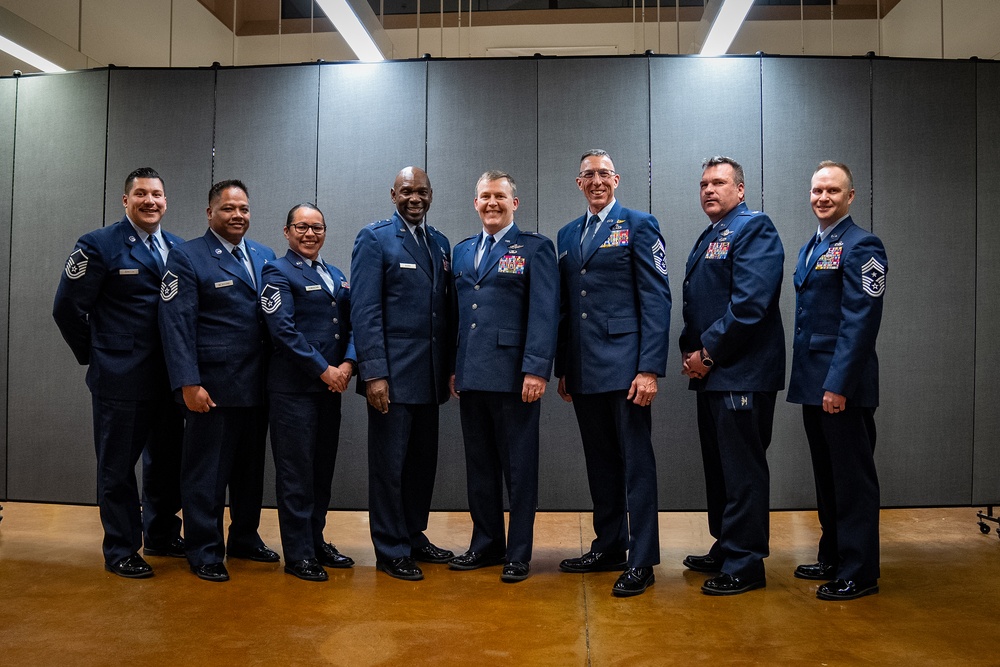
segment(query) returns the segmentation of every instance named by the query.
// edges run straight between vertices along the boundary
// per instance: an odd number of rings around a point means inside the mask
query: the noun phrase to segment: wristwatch
[[[699,351],[701,362],[705,367],[710,368],[714,367],[714,362],[708,354],[706,350],[703,348]]]

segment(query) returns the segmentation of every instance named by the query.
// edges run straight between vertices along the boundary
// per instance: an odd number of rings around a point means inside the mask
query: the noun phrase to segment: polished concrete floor
[[[821,602],[814,597],[816,583],[792,578],[795,564],[813,561],[819,526],[811,512],[773,512],[767,588],[731,598],[707,598],[699,590],[705,576],[685,570],[680,563],[686,553],[701,553],[710,545],[703,513],[661,513],[662,564],[655,569],[657,583],[640,597],[619,600],[610,594],[616,573],[574,575],[557,572],[560,559],[586,551],[592,534],[587,513],[540,513],[537,518],[532,576],[518,585],[501,584],[498,567],[457,573],[442,565],[425,565],[425,581],[402,582],[375,571],[365,512],[331,512],[327,536],[359,564],[352,570],[331,570],[328,583],[305,582],[283,573],[282,566],[231,561],[231,582],[220,584],[197,580],[180,559],[149,558],[157,576],[144,580],[125,580],[104,571],[100,549],[101,531],[96,508],[5,502],[0,530],[0,665],[463,665],[857,665],[1000,665],[1000,539],[979,533],[973,509],[886,510],[882,515],[882,593],[846,603]],[[427,533],[439,545],[460,552],[466,548],[472,526],[466,513],[435,513]],[[279,548],[276,513],[265,509],[260,533],[271,546]]]

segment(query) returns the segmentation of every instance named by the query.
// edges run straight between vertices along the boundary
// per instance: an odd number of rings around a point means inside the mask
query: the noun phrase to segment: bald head
[[[424,218],[432,203],[432,190],[428,176],[423,169],[413,166],[407,166],[399,172],[390,191],[390,195],[398,213],[403,219],[412,224],[419,224]]]

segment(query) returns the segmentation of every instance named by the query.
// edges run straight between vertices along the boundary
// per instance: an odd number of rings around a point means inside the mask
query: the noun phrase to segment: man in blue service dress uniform
[[[258,303],[262,266],[276,257],[271,249],[243,237],[251,224],[247,187],[237,179],[216,183],[209,192],[208,229],[205,235],[177,247],[170,253],[161,287],[160,325],[170,382],[187,409],[183,446],[182,495],[187,557],[193,573],[207,581],[227,581],[230,577],[223,561],[225,556],[275,563],[280,559],[258,536],[263,487],[263,473],[267,425],[263,375],[267,358],[266,332]],[[228,484],[231,520],[227,544],[223,538],[223,518]]]
[[[477,182],[475,206],[482,220],[483,232],[455,246],[454,282],[458,303],[457,351],[453,386],[459,399],[467,470],[467,494],[474,527],[469,551],[452,559],[450,568],[463,571],[504,563],[500,580],[511,584],[528,578],[538,491],[538,454],[540,401],[552,370],[558,322],[558,271],[553,243],[540,234],[520,231],[512,219],[518,204],[516,185],[508,173],[488,170]],[[505,481],[510,505],[509,532],[505,540],[503,494]]]
[[[92,397],[98,480],[98,504],[105,535],[103,543],[106,570],[127,578],[152,577],[154,571],[137,552],[145,542],[145,555],[184,557],[184,542],[180,535],[181,522],[177,514],[181,506],[179,483],[181,452],[182,416],[170,393],[158,326],[159,286],[167,253],[184,240],[161,229],[160,223],[167,206],[163,180],[155,170],[147,167],[134,170],[125,181],[123,201],[126,213],[121,221],[82,236],[68,259],[55,298],[53,314],[60,331],[81,365],[89,365],[86,378]],[[143,456],[143,483],[141,511],[134,466]]]
[[[876,440],[874,413],[878,403],[878,362],[875,346],[881,320],[888,262],[881,239],[854,224],[848,212],[854,197],[853,178],[847,165],[824,160],[812,177],[810,203],[819,223],[818,232],[800,251],[795,271],[796,307],[792,368],[787,401],[803,405],[803,421],[811,453],[822,534],[816,563],[797,566],[794,574],[798,578],[827,581],[817,589],[817,597],[826,600],[849,600],[879,592],[879,485],[873,456]]]
[[[279,525],[286,572],[308,581],[325,581],[329,578],[323,566],[348,569],[354,563],[323,538],[330,498],[341,424],[341,397],[351,378],[355,358],[350,319],[350,287],[344,274],[319,256],[328,232],[323,214],[315,205],[305,202],[290,209],[283,232],[290,246],[285,256],[267,263],[262,270],[261,308],[275,349],[268,368],[268,381],[271,442],[275,465]]]
[[[416,562],[447,563],[455,554],[432,544],[425,536],[436,474],[438,445],[439,405],[447,401],[453,351],[449,330],[452,313],[449,239],[424,221],[434,196],[426,173],[418,167],[405,167],[396,177],[389,194],[397,210],[390,219],[372,223],[358,233],[352,255],[352,316],[358,364],[357,391],[368,399],[369,501],[370,527],[377,569],[402,580],[421,580],[424,574]]]
[[[651,436],[651,403],[657,392],[657,380],[666,370],[671,302],[663,241],[656,218],[649,214],[625,208],[614,197],[620,178],[608,153],[593,149],[582,156],[577,184],[589,203],[586,214],[564,226],[558,236],[561,289],[561,312],[555,372],[559,380],[558,393],[573,404],[581,432],[594,510],[593,522],[596,536],[588,553],[561,561],[560,569],[567,572],[625,570],[611,590],[618,597],[638,595],[654,582],[653,566],[659,563],[657,480]]]
[[[713,157],[704,163],[700,187],[702,208],[712,222],[696,242],[688,259],[683,284],[683,328],[680,339],[684,375],[690,378],[689,388],[697,392],[697,414],[706,483],[709,529],[715,541],[707,555],[686,557],[682,563],[691,570],[720,574],[704,583],[702,590],[706,595],[735,595],[766,586],[763,559],[769,554],[769,472],[765,454],[771,439],[776,393],[784,387],[785,352],[783,328],[778,305],[783,271],[784,251],[777,232],[767,214],[749,210],[744,201],[744,174],[741,166],[729,157]]]

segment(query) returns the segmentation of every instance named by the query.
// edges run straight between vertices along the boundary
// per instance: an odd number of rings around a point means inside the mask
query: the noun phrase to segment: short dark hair
[[[814,174],[820,170],[826,168],[839,168],[846,174],[848,181],[848,189],[853,191],[854,187],[853,175],[849,167],[843,163],[830,160],[822,160],[814,172]]]
[[[498,170],[488,170],[476,181],[476,189],[478,195],[478,184],[483,181],[491,181],[507,179],[511,187],[512,196],[516,197],[517,186],[514,180],[510,174],[504,171]]]
[[[610,154],[606,151],[602,149],[591,149],[585,152],[584,152],[580,159],[581,163],[589,157],[608,157],[610,161],[611,157]]]
[[[133,186],[136,179],[156,179],[160,180],[161,184],[165,186],[163,179],[158,173],[157,171],[150,167],[141,167],[132,171],[126,178],[124,186],[124,194],[129,194]]]
[[[219,182],[213,185],[209,192],[208,201],[209,205],[219,197],[224,190],[231,188],[236,188],[241,189],[249,198],[249,193],[248,189],[244,183],[237,179],[227,179]]]
[[[735,159],[725,156],[721,156],[717,155],[710,158],[705,159],[702,164],[702,169],[704,170],[710,167],[724,164],[728,164],[733,168],[734,174],[734,184],[738,186],[744,183],[744,172],[742,167]]]
[[[301,208],[305,208],[317,211],[323,219],[325,225],[325,217],[321,210],[314,204],[310,202],[302,202],[292,207],[288,212],[285,225],[286,228],[290,227],[294,219],[295,212]]]

